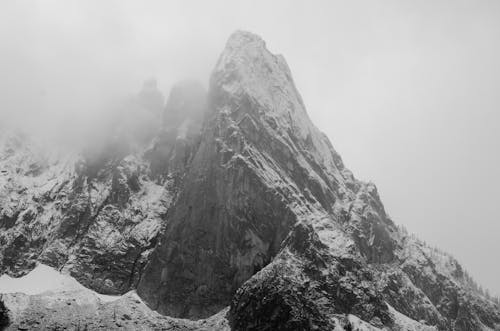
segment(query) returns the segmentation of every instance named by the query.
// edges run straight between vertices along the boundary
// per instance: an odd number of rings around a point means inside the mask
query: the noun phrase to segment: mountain
[[[0,272],[17,277],[28,277],[37,264],[48,265],[66,277],[74,278],[85,288],[70,292],[77,300],[92,295],[92,304],[54,304],[54,314],[42,308],[52,302],[68,302],[67,288],[36,294],[3,294],[0,298],[0,321],[9,319],[9,328],[21,327],[36,316],[45,328],[74,324],[85,316],[110,316],[111,309],[130,312],[140,308],[140,314],[129,314],[116,325],[105,318],[98,323],[85,324],[86,328],[156,329],[171,325],[173,329],[298,330],[500,330],[500,309],[496,303],[476,291],[469,277],[454,257],[428,246],[396,225],[386,212],[374,184],[357,180],[344,164],[327,137],[312,124],[283,56],[270,54],[263,40],[254,34],[239,31],[231,35],[213,71],[207,92],[198,82],[181,82],[172,88],[163,115],[161,128],[149,137],[142,135],[134,140],[119,130],[90,152],[80,154],[48,152],[24,135],[4,133],[0,157]],[[146,95],[159,100],[155,84],[148,81],[139,99]],[[115,305],[99,302],[96,293],[118,296]]]

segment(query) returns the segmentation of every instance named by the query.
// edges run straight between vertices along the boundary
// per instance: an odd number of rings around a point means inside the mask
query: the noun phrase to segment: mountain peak
[[[200,83],[184,81],[173,86],[164,109],[164,123],[160,130],[158,119],[134,103],[123,108],[128,115],[114,127],[112,139],[93,139],[94,146],[80,157],[70,154],[53,157],[28,136],[11,136],[0,130],[0,275],[20,276],[42,263],[68,274],[94,291],[119,298],[111,304],[101,303],[91,290],[47,292],[34,295],[1,293],[3,289],[16,287],[0,281],[0,330],[9,322],[8,329],[48,329],[80,325],[86,329],[159,329],[166,325],[183,330],[398,330],[439,331],[500,330],[499,303],[486,296],[453,258],[427,245],[394,224],[387,214],[374,184],[359,182],[345,166],[328,139],[311,122],[284,59],[268,51],[261,37],[239,30],[230,37],[211,78],[209,94]],[[145,84],[139,105],[159,105],[157,85],[152,79]],[[161,317],[143,303],[160,313],[182,318],[211,318],[199,322]],[[139,297],[124,294],[136,289]]]
[[[292,117],[308,126],[310,121],[307,117],[304,105],[294,83],[289,69],[283,57],[279,55],[275,55],[268,50],[264,41],[258,36],[250,32],[236,31],[229,38],[225,48],[219,58],[211,77],[210,87],[212,92],[219,96],[243,97],[258,106],[252,108],[260,113],[274,117],[278,122],[282,122],[280,126],[284,128],[290,126],[289,122]],[[308,129],[301,133],[307,135]]]
[[[253,33],[246,31],[241,30],[237,30],[231,34],[227,42],[226,47],[242,47],[251,45],[254,46],[265,47],[265,41],[259,36]]]
[[[279,78],[287,80],[291,80],[290,73],[287,65],[282,56],[277,56],[273,54],[266,48],[266,44],[262,38],[255,34],[243,31],[236,31],[230,36],[215,68],[214,73],[215,77],[219,73],[224,72],[230,74],[237,74],[234,78],[247,79],[266,79]],[[288,77],[279,77],[281,73]]]
[[[236,118],[242,117],[246,114],[250,115],[254,121],[258,122],[272,131],[274,136],[287,140],[287,144],[293,145],[300,141],[321,164],[328,164],[334,167],[343,168],[340,158],[311,121],[308,115],[302,98],[295,85],[289,68],[283,56],[271,53],[266,47],[266,43],[258,36],[250,32],[236,31],[230,37],[211,76],[210,85],[211,95],[221,100],[233,100],[227,103],[219,103],[218,111],[229,112]]]

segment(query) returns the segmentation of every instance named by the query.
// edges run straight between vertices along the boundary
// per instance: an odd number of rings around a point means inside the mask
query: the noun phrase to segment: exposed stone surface
[[[36,262],[43,262],[69,273],[84,285],[101,293],[122,294],[134,289],[150,308],[172,317],[197,319],[206,318],[230,306],[227,316],[233,330],[500,330],[500,311],[494,303],[471,289],[459,263],[449,255],[430,248],[396,226],[385,211],[375,186],[355,179],[325,136],[311,123],[284,58],[269,53],[262,38],[246,32],[237,32],[231,36],[212,74],[208,93],[198,83],[182,82],[172,89],[164,112],[161,131],[153,136],[142,135],[132,142],[119,134],[100,148],[80,156],[51,156],[32,145],[27,138],[18,136],[3,139],[3,148],[0,152],[0,271],[19,276],[33,268]],[[133,314],[134,304],[124,299],[118,308],[108,304],[90,310],[80,305],[72,314],[99,314],[102,327],[111,328],[111,310],[118,310],[122,317],[115,327],[125,327],[138,319],[147,328],[163,327],[159,315],[146,322],[153,313],[145,308],[140,318]],[[18,299],[29,303],[22,316],[33,316],[50,298],[43,296]]]
[[[10,323],[10,321],[8,313],[8,309],[6,308],[4,303],[0,300],[0,330],[2,330],[7,327]]]

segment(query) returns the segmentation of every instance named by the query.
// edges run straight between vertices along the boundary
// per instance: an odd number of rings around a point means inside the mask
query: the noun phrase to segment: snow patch
[[[399,312],[390,305],[386,303],[392,316],[393,316],[394,322],[401,330],[410,331],[437,331],[438,329],[433,326],[428,326],[414,320]]]
[[[348,315],[348,320],[350,324],[353,331],[381,331],[381,329],[374,327],[366,322],[365,322],[359,318],[353,315]]]
[[[122,296],[103,295],[87,288],[80,284],[77,280],[70,276],[62,273],[49,266],[42,264],[40,264],[26,275],[18,278],[14,278],[7,275],[0,276],[0,293],[20,293],[28,295],[36,295],[51,292],[57,293],[58,292],[81,291],[87,291],[93,294],[103,302],[110,302],[118,299]]]

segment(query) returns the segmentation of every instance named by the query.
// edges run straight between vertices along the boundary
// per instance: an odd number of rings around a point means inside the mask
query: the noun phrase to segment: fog
[[[2,73],[0,83],[2,122],[46,133],[68,129],[82,131],[102,120],[120,100],[140,90],[143,80],[157,76],[162,91],[167,95],[169,86],[177,80],[187,78],[206,79],[217,55],[215,49],[209,50],[202,36],[194,32],[184,33],[179,29],[183,28],[188,32],[188,22],[167,8],[158,9],[152,2],[149,6],[123,2],[73,1],[14,1],[2,2],[0,26],[1,54],[0,69]],[[221,35],[221,46],[225,36]]]
[[[498,208],[500,180],[500,94],[498,90],[500,83],[500,3],[495,1],[313,1],[60,1],[1,1],[0,8],[0,121],[2,127],[20,127],[44,135],[78,137],[104,122],[119,101],[138,92],[146,79],[156,77],[161,91],[167,96],[170,85],[179,80],[195,78],[207,84],[210,72],[229,34],[238,28],[262,35],[271,51],[285,55],[313,122],[328,135],[348,166],[358,178],[375,182],[388,212],[396,223],[402,224],[428,242],[453,254],[481,284],[500,295],[500,266],[497,262],[500,249]]]

